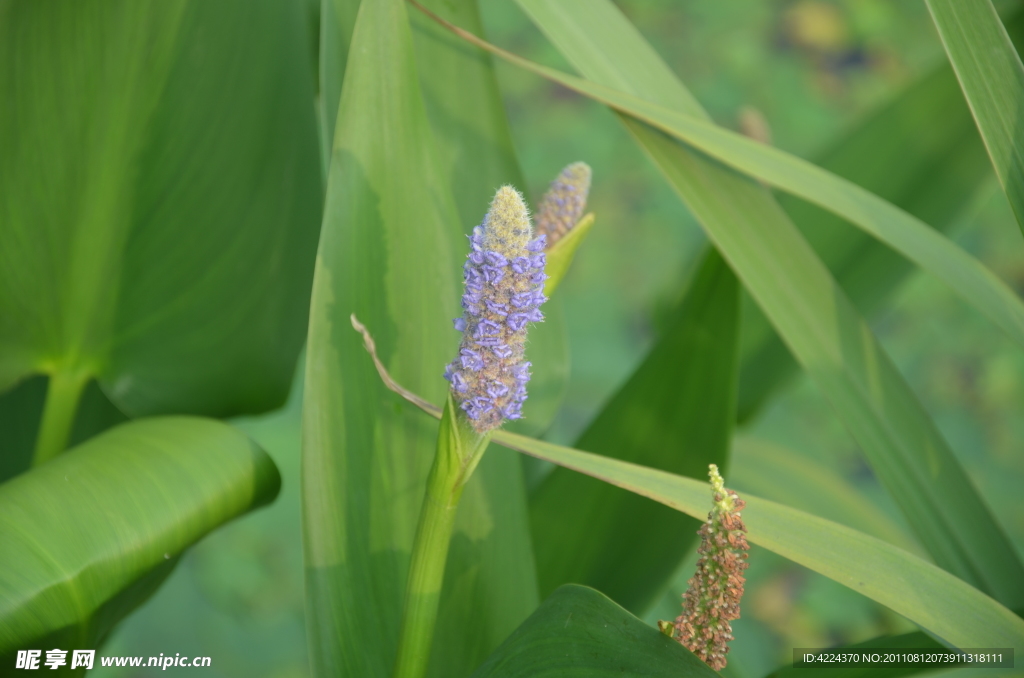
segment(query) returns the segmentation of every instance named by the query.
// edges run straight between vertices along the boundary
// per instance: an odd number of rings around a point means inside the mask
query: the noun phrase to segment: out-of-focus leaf
[[[480,223],[497,188],[506,182],[525,192],[524,180],[519,168],[490,53],[467,44],[419,12],[413,12],[410,17],[420,71],[420,78],[426,110],[438,144],[437,161],[451,187],[463,229],[467,234]],[[483,27],[476,0],[427,0],[424,5],[439,15],[482,37]]]
[[[438,402],[446,391],[442,368],[456,355],[458,337],[450,322],[458,313],[458,276],[467,247],[455,202],[437,160],[435,140],[422,99],[405,4],[400,0],[364,0],[360,5],[346,65],[337,118],[311,312],[303,421],[304,534],[307,576],[307,614],[313,672],[319,676],[353,675],[369,678],[390,676],[395,656],[410,551],[438,431],[396,400],[381,384],[348,320],[354,312],[376,336],[381,359],[404,383]],[[467,676],[534,608],[537,598],[518,463],[503,450],[491,450],[465,488],[449,555],[430,672],[432,676]],[[323,49],[338,54],[329,42],[339,36],[325,30]]]
[[[449,181],[459,215],[459,221],[466,235],[481,222],[496,188],[508,183],[525,193],[526,187],[518,165],[490,53],[467,44],[419,12],[413,12],[410,18],[413,29],[420,77],[426,109],[437,144],[439,166]],[[524,405],[523,418],[512,425],[511,429],[529,435],[539,435],[549,427],[559,408],[566,391],[569,373],[569,359],[563,307],[560,297],[554,296],[544,307],[545,322],[531,328],[527,358],[533,363],[529,398]],[[484,32],[476,0],[426,0],[423,4],[439,15],[482,37]]]
[[[1016,216],[1019,225],[1024,232],[1024,130],[1021,117],[1024,109],[1024,65],[990,0],[926,0],[950,61],[966,97],[1000,183]]]
[[[0,486],[0,656],[6,668],[14,666],[13,651],[30,647],[95,648],[112,626],[155,590],[183,550],[222,523],[274,499],[280,487],[280,475],[269,457],[239,431],[217,421],[192,417],[161,417],[123,424],[92,439],[65,454]]]
[[[547,252],[547,263],[545,269],[548,279],[545,283],[545,294],[550,298],[570,268],[576,252],[585,239],[595,222],[594,214],[587,214],[563,237],[556,242]]]
[[[945,64],[906,89],[898,97],[860,123],[816,159],[818,165],[873,192],[944,233],[955,224],[991,172],[985,151],[951,69]],[[826,210],[783,193],[777,198],[858,310],[867,315],[878,311],[914,267],[911,263],[890,248]],[[738,413],[741,422],[750,418],[781,384],[798,372],[798,365],[756,304],[744,305]],[[1020,33],[1024,25],[1024,16],[1018,16],[1008,28]]]
[[[630,379],[606,405],[576,443],[579,448],[686,475],[705,477],[709,462],[726,466],[735,410],[736,361],[739,325],[739,289],[735,276],[715,250],[709,249],[667,331]],[[548,593],[570,581],[597,587],[629,610],[641,613],[661,591],[694,541],[698,523],[661,505],[565,469],[555,469],[531,495],[530,513],[541,593]]]
[[[876,537],[921,556],[925,555],[918,544],[898,525],[873,503],[859,493],[855,487],[839,473],[808,455],[802,455],[776,444],[741,434],[733,439],[730,486],[742,493],[751,493],[845,525]]]
[[[793,224],[762,185],[621,113],[621,119],[704,227],[708,235],[860,445],[879,478],[898,503],[919,540],[940,566],[1012,606],[1024,605],[1024,565],[928,415],[852,304]],[[645,110],[723,142],[716,150],[740,149],[744,158],[779,161],[779,170],[798,170],[793,177],[822,179],[835,201],[869,211],[857,214],[897,218],[906,225],[916,220],[873,195],[797,159],[715,127],[670,70],[612,3],[605,0],[518,0],[569,61],[600,85],[555,72],[554,76],[586,93],[599,90],[603,99],[629,102],[630,110]],[[926,247],[927,256],[957,264],[941,275],[969,274],[965,279],[977,284],[967,296],[983,290],[1001,319],[1010,322],[1021,307],[1020,300],[980,264],[963,266],[966,255],[929,228],[904,230],[886,222],[883,227]],[[550,75],[550,69],[529,66]]]
[[[487,660],[474,674],[472,678],[571,678],[633,677],[654,678],[713,677],[718,675],[683,646],[635,617],[600,592],[583,586],[567,585],[554,592]]]
[[[0,148],[0,391],[33,373],[95,377],[115,405],[126,413],[187,412],[222,416],[271,409],[284,401],[304,334],[320,207],[313,94],[304,6],[293,2],[250,3],[243,0],[171,0],[149,4],[126,0],[96,3],[4,2],[0,8]]]
[[[865,189],[800,158],[718,126],[707,119],[706,113],[692,109],[681,111],[656,100],[655,93],[645,98],[634,94],[643,88],[632,80],[627,88],[619,89],[599,80],[610,63],[604,54],[599,62],[589,59],[572,62],[592,78],[586,80],[551,69],[491,47],[509,61],[613,108],[638,124],[646,123],[684,142],[693,148],[758,179],[832,211],[893,248],[947,284],[966,301],[987,316],[1013,340],[1024,348],[1024,304],[1010,288],[981,263],[954,243],[915,217]],[[560,17],[558,12],[541,10],[537,15]],[[522,5],[536,9],[535,0],[521,0]],[[581,0],[560,0],[564,5]],[[548,37],[557,42],[561,34]]]
[[[742,514],[751,541],[840,583],[892,609],[954,647],[1024,647],[1024,620],[985,594],[937,566],[884,541],[825,519],[751,495],[742,495],[747,504]],[[708,483],[498,430],[493,437],[494,442],[604,481],[661,503],[699,519],[705,519],[711,505],[711,491]]]
[[[318,106],[320,128],[321,154],[324,178],[328,174],[334,137],[334,133],[343,81],[348,59],[354,25],[361,0],[322,0],[320,25],[319,80],[320,96]]]

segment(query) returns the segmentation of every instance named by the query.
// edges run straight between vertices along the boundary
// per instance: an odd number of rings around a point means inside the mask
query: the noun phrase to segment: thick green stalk
[[[428,477],[425,495],[412,551],[394,678],[422,678],[426,673],[436,621],[450,540],[462,490],[487,446],[491,434],[479,435],[454,406],[450,396],[440,425],[436,455]]]
[[[49,378],[43,413],[34,451],[33,466],[38,466],[65,450],[68,443],[78,406],[84,387],[89,379],[89,373],[79,370],[65,370],[57,369]]]

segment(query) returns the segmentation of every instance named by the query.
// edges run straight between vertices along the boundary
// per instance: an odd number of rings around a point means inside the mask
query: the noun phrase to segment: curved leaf
[[[718,675],[684,647],[638,619],[596,590],[576,585],[566,585],[554,592],[488,659],[474,674],[472,678],[588,678],[617,677],[658,678],[713,677]]]
[[[708,463],[727,464],[730,438],[734,420],[739,290],[735,276],[715,250],[709,249],[668,329],[629,380],[610,400],[576,443],[579,447],[617,458],[697,477],[706,475]],[[596,587],[633,612],[642,612],[662,590],[693,543],[698,523],[645,499],[559,467],[546,477],[531,496],[530,513],[541,593],[549,593],[564,583],[575,582]]]
[[[990,0],[928,0],[927,4],[982,137],[999,181],[1015,214],[1020,227],[1024,232],[1024,131],[1020,114],[1024,106],[1024,66]]]
[[[512,63],[613,108],[621,113],[664,132],[742,172],[833,212],[890,246],[947,284],[968,303],[987,316],[1024,348],[1024,304],[1010,288],[976,259],[920,220],[872,193],[841,177],[790,154],[715,125],[693,110],[682,112],[663,103],[635,95],[638,86],[634,80],[625,90],[618,90],[600,81],[585,80],[531,62],[491,46],[493,51]],[[538,11],[535,0],[519,0],[535,19],[560,16],[557,12]],[[574,63],[595,79],[609,63],[602,56],[602,63],[591,69],[592,59]],[[554,36],[557,42],[563,34],[559,31]]]
[[[865,119],[814,160],[818,165],[879,195],[944,233],[957,223],[992,170],[955,77],[948,65],[942,65],[900,93],[897,98]],[[879,310],[914,267],[911,262],[835,214],[785,193],[776,197],[861,314],[869,315]],[[798,365],[756,304],[747,304],[744,309],[738,415],[740,422],[748,420],[782,383],[798,372]],[[1019,14],[1008,28],[1019,36],[1024,30],[1024,15]]]
[[[944,570],[891,544],[831,521],[751,495],[741,497],[748,503],[742,513],[750,541],[822,574],[894,610],[954,647],[1024,647],[1024,620],[999,603]],[[493,437],[494,442],[601,480],[659,502],[699,519],[705,519],[709,510],[711,491],[708,483],[498,430]]]
[[[899,504],[916,535],[940,565],[1012,606],[1024,605],[1024,565],[936,427],[868,327],[805,240],[764,187],[622,113],[619,117],[700,221],[708,235],[836,411],[863,450],[878,477]],[[620,103],[628,100],[630,110],[651,111],[743,150],[757,147],[748,157],[777,160],[788,169],[804,170],[819,179],[826,176],[835,196],[858,206],[858,216],[885,214],[911,221],[912,217],[856,187],[845,193],[846,182],[799,160],[711,125],[672,73],[613,4],[604,0],[520,0],[534,19],[579,69],[606,84],[597,85],[539,67],[509,54],[506,58],[591,94],[597,90]],[[997,306],[1004,300],[1011,320],[1022,307],[1016,297],[979,264],[973,281],[994,294],[986,298]],[[929,243],[937,260],[967,256],[922,224],[922,231],[896,229],[911,241]],[[610,89],[607,84],[623,84],[650,101]],[[608,60],[609,50],[623,59]]]
[[[315,124],[304,12],[301,3],[187,0],[147,3],[124,0],[99,3],[4,2],[0,8],[0,98],[6,102],[0,120],[0,346],[0,391],[35,372],[73,381],[75,388],[96,376],[106,394],[126,413],[188,412],[220,416],[271,409],[284,401],[303,338],[320,206]]]
[[[328,179],[324,223],[315,276],[310,325],[303,418],[304,535],[310,651],[314,676],[389,677],[394,663],[409,556],[437,430],[388,398],[348,321],[354,312],[375,333],[384,363],[402,380],[432,399],[440,400],[447,389],[442,368],[456,355],[458,336],[450,324],[458,310],[457,276],[467,247],[454,198],[438,163],[434,134],[423,102],[405,5],[401,0],[364,0],[359,7],[344,75]],[[430,668],[434,676],[466,676],[531,612],[537,600],[518,459],[504,450],[491,449],[464,490],[450,549]]]
[[[822,574],[898,612],[953,647],[1024,647],[1024,619],[962,580],[912,554],[879,539],[825,519],[774,502],[746,495],[744,514],[749,540]],[[500,430],[493,432],[492,440],[500,445],[592,477],[656,501],[702,520],[707,514],[711,491],[708,483]],[[442,410],[400,386],[377,360],[372,340],[366,336],[366,346],[386,387],[438,420]]]
[[[95,648],[112,626],[152,593],[185,548],[222,523],[275,499],[281,479],[271,459],[239,431],[217,421],[191,417],[161,417],[123,424],[96,437],[47,464],[0,485],[0,656],[5,656],[25,647]]]

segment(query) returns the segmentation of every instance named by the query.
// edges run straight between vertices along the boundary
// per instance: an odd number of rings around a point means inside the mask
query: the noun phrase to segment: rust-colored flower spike
[[[585,162],[576,162],[565,167],[553,182],[541,201],[535,216],[535,226],[537,235],[544,235],[547,239],[547,248],[551,247],[570,230],[576,225],[583,213],[591,183],[592,170]]]
[[[727,666],[728,641],[733,639],[730,620],[740,618],[740,602],[744,589],[745,578],[742,573],[747,567],[748,544],[745,535],[746,529],[739,515],[745,504],[734,491],[725,489],[723,480],[716,465],[710,464],[710,474],[714,504],[706,522],[700,529],[701,543],[698,549],[699,558],[694,577],[689,580],[687,592],[683,594],[683,613],[674,621],[676,639],[716,671]]]

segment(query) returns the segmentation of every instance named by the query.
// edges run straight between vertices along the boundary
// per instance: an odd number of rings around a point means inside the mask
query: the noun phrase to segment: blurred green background
[[[689,0],[685,1],[619,0],[618,4],[682,78],[718,123],[737,130],[745,107],[763,114],[777,146],[808,158],[945,57],[923,2],[872,0]],[[572,361],[566,402],[548,438],[570,444],[598,409],[632,371],[653,341],[661,314],[673,303],[703,239],[694,220],[607,109],[500,62],[497,68],[529,194],[535,201],[562,165],[583,159],[595,169],[590,206],[598,223],[559,292],[565,300]],[[308,676],[304,628],[299,491],[300,379],[286,408],[274,414],[234,422],[272,454],[285,480],[276,504],[226,526],[189,551],[161,591],[123,623],[102,652],[109,655],[183,654],[213,657],[205,676]],[[1024,401],[1024,356],[936,280],[915,273],[871,325],[934,418],[1018,548],[1024,553],[1024,512],[1020,500],[1024,458],[1014,441],[1024,440],[1024,419],[1016,415]],[[829,646],[910,628],[904,620],[844,587],[756,547],[752,550],[748,590],[726,674],[758,678],[788,659],[794,646]],[[745,429],[838,470],[896,524],[903,523],[837,418],[808,381],[800,377]],[[954,232],[956,240],[1024,295],[1024,258],[1015,219],[992,178]],[[529,58],[570,70],[512,2],[481,2],[489,39]],[[674,618],[693,562],[687,562],[649,620]],[[97,669],[94,675],[156,675],[153,669]]]

